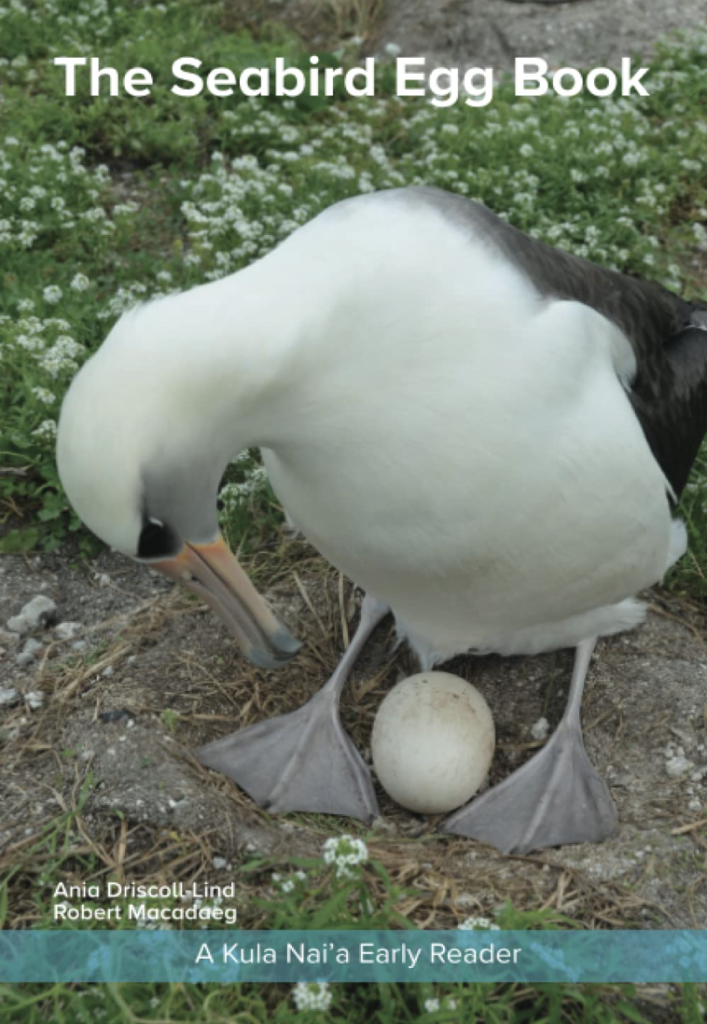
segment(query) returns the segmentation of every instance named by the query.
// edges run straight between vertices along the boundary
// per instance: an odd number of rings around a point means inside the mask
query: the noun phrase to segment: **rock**
[[[8,688],[0,688],[0,706],[9,705],[16,702],[19,696],[17,689],[13,687]]]
[[[686,773],[692,766],[691,762],[686,759],[683,753],[678,752],[675,756],[666,761],[666,774],[671,778],[678,778]]]
[[[15,658],[16,664],[21,667],[29,667],[34,663],[39,652],[43,650],[42,643],[30,637],[26,642],[21,652]]]
[[[222,870],[227,868],[228,864],[227,859],[220,856],[214,856],[212,861],[213,867],[217,870]]]
[[[44,694],[40,691],[32,691],[25,694],[25,699],[31,710],[37,710],[42,707],[44,700]]]
[[[65,640],[71,640],[83,629],[83,625],[80,622],[66,621],[58,624],[55,628],[55,634],[58,639]]]
[[[496,0],[387,0],[384,16],[378,25],[373,44],[374,51],[384,54],[390,42],[405,55],[427,57],[426,72],[436,65],[469,67],[476,66],[513,70],[515,57],[530,56],[544,58],[552,70],[567,65],[580,68],[598,65],[617,67],[623,55],[641,53],[646,61],[661,37],[676,30],[688,32],[704,26],[704,0],[683,0],[679,3],[666,3],[662,0],[643,0],[639,7],[635,0],[594,0],[578,3],[502,3]]]
[[[548,721],[545,717],[540,717],[533,725],[530,730],[530,734],[534,740],[544,740],[548,736],[550,729]]]
[[[19,614],[9,619],[7,625],[9,630],[18,634],[24,635],[44,627],[55,620],[57,608],[55,602],[44,595],[37,595],[24,606]]]

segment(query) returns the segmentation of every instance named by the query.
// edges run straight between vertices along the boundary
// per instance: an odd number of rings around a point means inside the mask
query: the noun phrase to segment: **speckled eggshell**
[[[464,804],[479,788],[487,775],[495,745],[495,730],[491,712],[482,694],[468,682],[450,673],[431,671],[410,676],[398,683],[383,700],[374,719],[371,743],[373,763],[378,778],[387,793],[400,805],[417,813],[432,814],[448,812]]]

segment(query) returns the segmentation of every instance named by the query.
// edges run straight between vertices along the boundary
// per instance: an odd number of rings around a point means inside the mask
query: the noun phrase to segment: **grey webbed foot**
[[[598,842],[616,833],[618,821],[616,809],[607,786],[591,765],[580,737],[563,722],[545,746],[524,765],[502,782],[449,817],[442,825],[443,831],[472,838],[489,843],[504,853],[527,853],[535,849],[568,843]]]
[[[274,813],[294,810],[341,814],[369,821],[379,812],[368,769],[353,744],[344,731],[339,718],[337,697],[331,691],[323,690],[297,711],[261,722],[200,748],[196,755],[203,764],[229,776],[261,806]]]
[[[606,784],[591,765],[583,743],[579,715],[582,692],[595,640],[582,642],[577,649],[567,709],[557,729],[547,744],[524,765],[501,783],[450,816],[442,825],[442,831],[472,838],[489,843],[504,853],[527,853],[534,849],[571,843],[600,841],[615,834],[618,827],[618,815]]]
[[[344,730],[339,717],[339,697],[352,667],[371,632],[387,612],[387,608],[367,596],[363,601],[359,626],[345,655],[328,683],[306,704],[295,712],[260,722],[200,748],[195,754],[202,763],[229,776],[261,806],[274,813],[286,811],[307,811],[338,814],[369,821],[378,814],[378,806],[368,768]]]

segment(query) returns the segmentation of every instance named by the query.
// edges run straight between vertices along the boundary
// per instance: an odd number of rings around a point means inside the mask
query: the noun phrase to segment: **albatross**
[[[379,811],[369,770],[339,721],[339,694],[367,638],[388,611],[425,670],[460,653],[528,655],[571,646],[576,654],[566,710],[549,742],[515,773],[445,819],[441,830],[485,841],[506,852],[605,838],[617,831],[617,809],[583,746],[580,718],[582,693],[596,639],[638,626],[647,610],[634,595],[659,581],[686,549],[686,528],[672,513],[707,427],[707,305],[686,300],[656,284],[611,271],[527,237],[478,203],[431,187],[410,187],[349,198],[326,209],[258,262],[224,278],[142,304],[122,317],[73,380],[62,406],[57,443],[59,476],[71,503],[84,523],[110,546],[164,573],[201,596],[220,615],[249,659],[266,670],[285,666],[300,646],[257,592],[218,532],[218,486],[227,464],[244,448],[260,447],[269,479],[291,523],[335,566],[365,592],[358,629],[336,672],[317,695],[298,711],[255,724],[200,748],[201,761],[231,777],[264,808],[337,813],[369,820]]]

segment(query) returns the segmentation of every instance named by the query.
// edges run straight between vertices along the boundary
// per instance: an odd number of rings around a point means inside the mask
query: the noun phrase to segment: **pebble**
[[[16,632],[11,632],[0,628],[0,645],[1,645],[7,648],[18,644],[20,638]]]
[[[34,663],[37,655],[43,648],[42,643],[30,637],[26,642],[21,652],[17,654],[15,660],[18,666],[23,667],[28,667]]]
[[[55,628],[55,633],[58,639],[65,640],[72,640],[83,628],[82,623],[70,621],[65,621],[58,624]]]
[[[631,789],[634,783],[634,777],[629,773],[622,773],[612,778],[611,781],[612,786],[620,787],[622,788]]]
[[[32,632],[53,622],[56,617],[57,606],[55,602],[44,595],[37,595],[24,606],[18,615],[10,618],[6,624],[10,631],[23,635]]]
[[[12,704],[17,700],[19,695],[17,689],[13,687],[8,688],[0,688],[0,706]]]
[[[217,870],[222,870],[227,868],[228,864],[227,860],[220,856],[214,856],[212,861],[213,867]]]
[[[457,906],[464,908],[476,905],[477,901],[473,895],[469,893],[462,893],[458,895],[456,902]]]
[[[40,691],[31,691],[25,694],[25,699],[31,710],[37,710],[42,707],[44,700],[44,694]]]
[[[678,752],[675,756],[666,761],[665,767],[667,775],[671,778],[678,778],[686,773],[692,767],[692,763],[686,759],[683,753]]]
[[[97,573],[95,577],[98,585],[102,587],[106,587],[111,585],[111,578],[109,574],[105,573]]]
[[[533,739],[540,741],[546,739],[549,733],[550,729],[549,723],[545,717],[540,717],[533,725],[530,730],[530,733]]]

